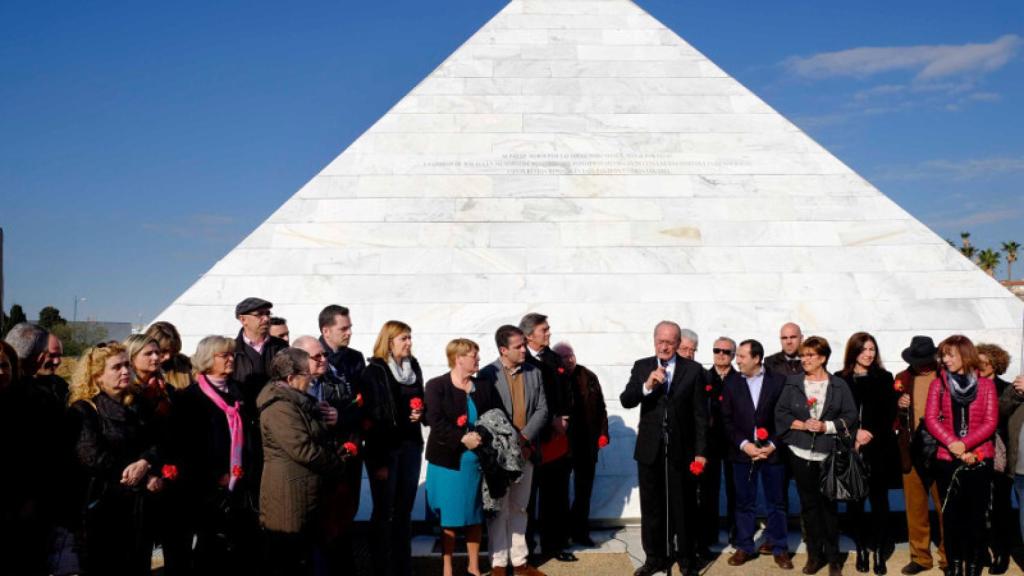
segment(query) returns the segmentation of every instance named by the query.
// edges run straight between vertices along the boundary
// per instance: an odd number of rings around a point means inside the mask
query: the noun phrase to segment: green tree
[[[995,270],[1001,262],[1001,253],[998,251],[990,249],[984,249],[978,255],[978,263],[979,267],[991,276],[994,276]]]
[[[61,340],[64,347],[65,356],[78,356],[88,347],[107,339],[108,334],[105,328],[94,322],[65,322],[52,327],[51,332]]]
[[[17,304],[12,305],[8,319],[9,323],[8,328],[17,324],[27,321],[27,318],[21,305]]]
[[[971,233],[966,231],[960,233],[962,243],[962,247],[966,248],[971,246],[970,239]]]
[[[1007,266],[1007,281],[1012,280],[1012,264],[1018,260],[1018,251],[1021,246],[1017,241],[1002,242],[1002,248],[1005,253],[1005,255]]]
[[[974,246],[968,244],[961,247],[960,251],[964,256],[973,261],[977,250]]]
[[[56,308],[52,306],[47,306],[39,311],[38,322],[39,326],[48,330],[52,330],[56,326],[64,324],[68,321],[61,317],[60,311]]]

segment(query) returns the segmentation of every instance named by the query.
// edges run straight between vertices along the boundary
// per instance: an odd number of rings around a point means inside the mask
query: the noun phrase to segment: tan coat
[[[259,410],[264,458],[260,496],[260,524],[267,530],[285,533],[297,533],[305,531],[315,519],[321,495],[321,484],[323,476],[340,474],[344,465],[328,430],[322,421],[315,400],[306,394],[280,383],[270,383],[258,394],[257,405]]]

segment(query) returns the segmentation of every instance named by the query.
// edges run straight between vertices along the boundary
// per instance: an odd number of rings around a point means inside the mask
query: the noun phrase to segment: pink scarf
[[[230,455],[230,468],[228,486],[229,491],[233,490],[238,478],[242,477],[242,453],[244,440],[242,419],[240,414],[239,403],[235,402],[234,406],[229,406],[224,400],[214,389],[205,376],[201,374],[198,378],[198,383],[201,390],[215,405],[225,413],[231,438]]]

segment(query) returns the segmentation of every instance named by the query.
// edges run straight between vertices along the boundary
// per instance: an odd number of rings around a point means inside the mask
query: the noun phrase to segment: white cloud
[[[1024,173],[1024,156],[1017,157],[1007,156],[998,156],[994,157],[959,160],[937,159],[924,161],[914,165],[901,167],[890,167],[883,170],[874,177],[881,180],[919,180],[936,178],[960,180],[968,180],[985,178],[1010,174]]]
[[[1002,67],[1015,57],[1024,40],[1016,34],[1007,34],[987,44],[937,45],[927,45],[896,47],[860,47],[802,57],[795,56],[784,60],[783,65],[794,74],[808,78],[821,78],[841,76],[850,76],[863,78],[882,73],[898,71],[914,72],[914,81],[925,82],[957,75],[974,76],[993,71]]]

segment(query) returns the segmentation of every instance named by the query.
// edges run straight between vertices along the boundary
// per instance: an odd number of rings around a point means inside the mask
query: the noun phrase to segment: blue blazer
[[[764,376],[756,409],[745,378],[740,371],[733,371],[723,383],[723,397],[721,405],[721,412],[728,444],[728,457],[731,462],[750,463],[750,457],[739,448],[743,441],[755,442],[755,428],[765,428],[768,432],[768,441],[776,444],[776,449],[766,461],[770,463],[778,463],[781,443],[777,438],[775,427],[775,408],[786,382],[784,376],[766,370]]]

